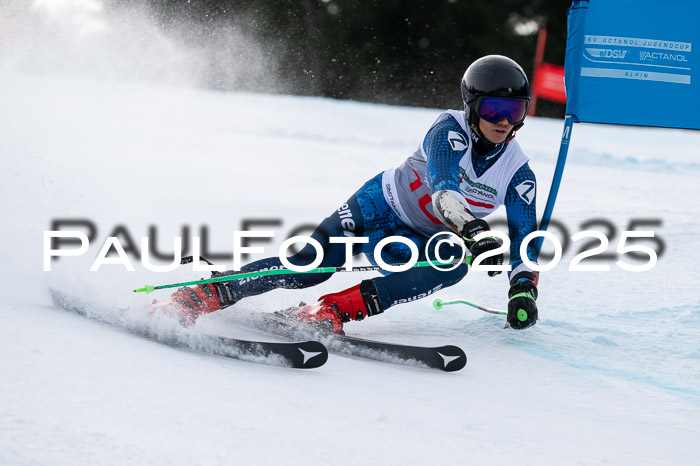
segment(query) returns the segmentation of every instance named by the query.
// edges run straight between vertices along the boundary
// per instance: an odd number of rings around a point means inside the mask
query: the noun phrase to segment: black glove
[[[508,295],[509,296],[507,321],[510,327],[520,330],[528,328],[536,324],[538,317],[538,310],[536,304],[536,300],[538,295],[537,288],[534,282],[535,275],[528,272],[516,274],[518,275],[512,279],[513,284],[510,289]]]
[[[491,230],[486,222],[482,219],[477,219],[466,223],[462,231],[462,235],[465,240],[466,244],[475,260],[481,254],[498,248],[503,245],[498,239],[491,237],[485,237],[478,241],[473,240],[473,237],[483,232]],[[504,260],[503,253],[490,257],[481,262],[482,265],[490,266],[491,265],[502,265]],[[501,273],[501,271],[489,271],[488,275],[492,277]]]

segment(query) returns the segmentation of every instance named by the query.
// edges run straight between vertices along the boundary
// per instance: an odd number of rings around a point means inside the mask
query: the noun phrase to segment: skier
[[[379,241],[390,236],[401,236],[415,243],[420,253],[419,260],[427,260],[425,246],[431,236],[439,232],[453,232],[463,239],[473,258],[502,246],[493,236],[474,241],[476,235],[490,230],[484,218],[501,205],[506,206],[511,244],[507,321],[511,328],[524,329],[535,324],[538,316],[536,303],[538,274],[525,265],[520,255],[520,246],[525,236],[536,229],[535,176],[528,164],[528,159],[514,139],[516,131],[522,127],[529,107],[529,84],[523,69],[514,61],[501,55],[489,55],[476,60],[467,69],[461,82],[464,111],[448,110],[438,117],[415,152],[398,167],[389,169],[372,178],[318,226],[311,236],[323,246],[324,255],[320,267],[342,266],[345,262],[345,244],[330,242],[329,238],[352,235],[368,237],[367,244],[353,244],[352,255],[363,253],[376,266],[373,251]],[[343,323],[379,314],[392,306],[424,297],[460,281],[469,271],[465,262],[449,272],[428,267],[420,267],[365,280],[352,288],[321,296],[317,303],[300,307],[290,314],[296,319],[322,326],[336,333],[342,333]],[[198,316],[228,307],[242,299],[278,288],[305,288],[324,282],[333,274],[313,274],[272,275],[181,288],[167,301],[153,306],[181,319],[185,325],[192,325]],[[406,245],[395,242],[383,247],[382,258],[387,264],[402,264],[410,261],[410,250]],[[256,261],[228,274],[283,268],[279,257]],[[288,261],[296,266],[307,265],[316,258],[316,250],[308,244]],[[461,246],[442,243],[439,257],[461,257]],[[496,254],[482,261],[483,265],[501,265],[504,255]],[[528,259],[536,262],[534,240],[527,248]],[[491,277],[499,271],[488,271]]]

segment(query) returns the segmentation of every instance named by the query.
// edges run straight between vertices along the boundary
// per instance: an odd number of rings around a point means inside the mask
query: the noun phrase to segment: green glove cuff
[[[534,297],[529,293],[525,292],[521,292],[521,293],[516,294],[509,298],[509,302],[514,299],[520,297],[525,297],[531,299],[532,301],[536,301]]]
[[[527,321],[529,317],[528,313],[525,309],[521,308],[516,311],[516,318],[521,322]],[[535,302],[535,298],[528,292],[522,292],[514,295],[509,298],[509,302],[514,299],[519,297],[528,298]]]

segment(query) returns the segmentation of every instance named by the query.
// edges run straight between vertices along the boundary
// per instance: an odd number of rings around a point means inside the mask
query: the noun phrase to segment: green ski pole
[[[378,266],[362,266],[360,267],[354,267],[348,270],[344,267],[326,267],[318,268],[303,272],[299,272],[288,269],[283,269],[267,270],[227,275],[221,275],[207,279],[171,284],[155,286],[146,284],[143,288],[135,289],[134,292],[143,292],[147,294],[160,289],[172,288],[185,286],[228,281],[247,278],[276,275],[323,273],[350,272],[373,271],[380,271],[383,269]],[[434,265],[429,260],[415,263],[411,268],[420,267],[424,267]],[[471,265],[472,260],[472,256],[468,256],[464,259],[467,265]],[[454,263],[443,263],[443,265],[454,265]]]
[[[444,301],[440,299],[435,299],[432,304],[434,309],[438,310],[442,309],[443,306],[447,305],[462,304],[467,305],[488,313],[501,315],[505,315],[509,314],[505,311],[495,309],[487,307],[468,301],[464,300],[460,300]]]

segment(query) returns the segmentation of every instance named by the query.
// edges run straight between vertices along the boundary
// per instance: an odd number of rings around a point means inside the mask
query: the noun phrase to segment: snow
[[[615,251],[620,234],[633,219],[661,220],[661,226],[651,226],[666,248],[651,272],[624,272],[609,259],[610,272],[579,272],[567,270],[581,244],[570,245],[558,266],[540,278],[541,322],[523,333],[503,329],[503,318],[460,305],[433,311],[431,299],[465,299],[496,308],[506,307],[507,279],[471,272],[464,281],[427,299],[396,307],[379,316],[346,325],[347,333],[362,337],[423,344],[456,344],[465,349],[470,360],[465,369],[453,374],[332,355],[323,368],[305,371],[273,367],[167,346],[54,307],[48,291],[50,286],[106,308],[141,309],[153,297],[164,299],[169,293],[133,294],[136,287],[197,279],[205,274],[184,266],[171,273],[149,272],[131,255],[135,273],[107,263],[97,272],[88,272],[105,239],[122,226],[139,250],[139,238],[156,226],[158,251],[172,251],[173,237],[196,235],[207,225],[210,253],[232,254],[233,234],[245,219],[281,219],[275,230],[275,240],[252,258],[273,254],[293,228],[322,220],[374,174],[404,161],[441,110],[394,107],[318,98],[225,93],[23,69],[0,73],[1,236],[0,318],[0,464],[326,464],[684,464],[694,463],[700,453],[700,313],[697,233],[700,229],[698,131],[575,124],[566,171],[554,214],[573,236],[591,219],[605,219],[615,227],[608,250]],[[194,330],[246,336],[231,323],[235,313],[278,309],[350,286],[372,274],[339,274],[314,289],[273,291],[199,320]],[[538,212],[543,211],[561,137],[562,121],[530,117],[517,137],[539,179]],[[53,260],[51,272],[43,272],[43,234],[55,219],[89,219],[98,228],[87,255]],[[177,332],[161,320],[158,332]]]

